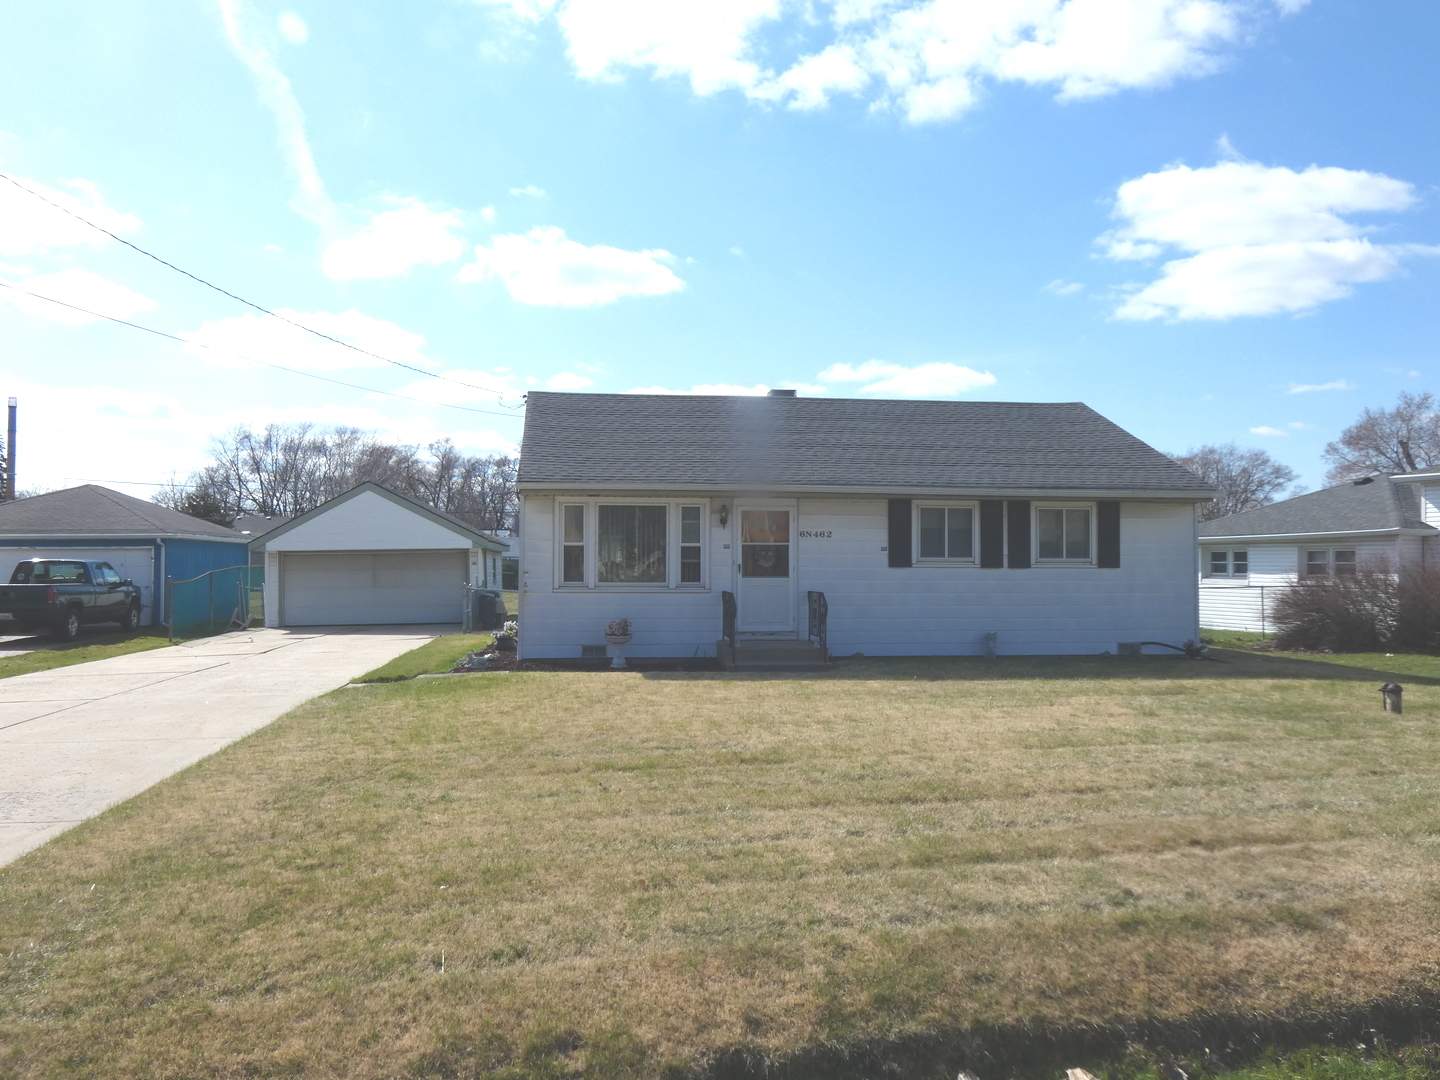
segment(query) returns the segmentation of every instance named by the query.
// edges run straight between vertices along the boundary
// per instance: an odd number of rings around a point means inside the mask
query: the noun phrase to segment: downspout
[[[166,593],[167,546],[162,538],[157,537],[155,543],[159,550],[153,594],[155,598],[156,612],[151,616],[153,621],[168,628],[170,624],[168,597]]]
[[[527,620],[524,616],[527,584],[524,567],[524,546],[522,526],[525,516],[525,493],[519,493],[515,524],[511,541],[518,557],[517,568],[517,613],[516,657],[517,663],[524,657]]]

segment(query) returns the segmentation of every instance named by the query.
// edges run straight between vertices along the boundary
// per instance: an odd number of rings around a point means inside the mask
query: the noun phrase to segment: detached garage
[[[122,578],[130,579],[141,589],[142,625],[167,624],[168,614],[164,609],[167,582],[190,580],[212,571],[246,564],[247,539],[228,528],[97,485],[89,484],[0,503],[0,580],[8,580],[17,562],[37,558],[79,559],[108,562]]]
[[[491,569],[497,566],[501,544],[457,519],[373,483],[366,483],[259,537],[250,546],[264,557],[266,625],[275,626],[460,623],[467,584],[498,589],[501,583]]]

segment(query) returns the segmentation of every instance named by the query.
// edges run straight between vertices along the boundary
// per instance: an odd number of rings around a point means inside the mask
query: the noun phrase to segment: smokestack
[[[8,425],[6,449],[6,490],[7,498],[13,501],[16,497],[16,443],[17,421],[17,401],[16,397],[9,397],[8,402]]]

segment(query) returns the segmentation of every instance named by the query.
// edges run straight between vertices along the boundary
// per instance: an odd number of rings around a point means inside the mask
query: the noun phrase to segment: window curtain
[[[598,534],[597,565],[599,581],[611,583],[665,583],[667,579],[666,550],[667,510],[666,506],[636,506],[602,505],[598,509]]]

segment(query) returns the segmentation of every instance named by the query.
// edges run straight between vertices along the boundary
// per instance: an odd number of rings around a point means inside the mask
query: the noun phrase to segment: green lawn
[[[134,634],[87,634],[78,642],[53,645],[30,652],[16,655],[0,655],[0,679],[37,671],[41,671],[164,647],[170,644],[163,628],[156,628],[153,632],[148,628]]]
[[[375,683],[401,681],[412,679],[421,674],[438,674],[450,671],[458,661],[471,652],[481,650],[492,643],[494,635],[487,633],[442,635],[362,676],[356,682]]]
[[[953,1077],[960,1066],[1003,1080],[998,1060],[1024,1052],[1024,1031],[1081,1031],[1126,1020],[1164,1025],[1311,1017],[1440,994],[1440,893],[1434,868],[1440,844],[1440,679],[1411,679],[1403,716],[1380,711],[1375,671],[1233,651],[1210,663],[1165,657],[861,659],[809,678],[713,673],[528,673],[378,685],[328,694],[0,871],[0,1077],[47,1077],[683,1077],[727,1050],[756,1062],[795,1062],[791,1076]],[[1411,1066],[1314,1061],[1258,1078],[1410,1078]],[[1195,1045],[1176,1041],[1118,1061],[1071,1061],[1127,1078]],[[1053,1060],[1025,1075],[1056,1080]]]
[[[1405,653],[1319,653],[1279,652],[1272,649],[1273,635],[1264,636],[1255,632],[1204,630],[1201,636],[1215,647],[1283,657],[1301,658],[1315,661],[1369,669],[1401,676],[1415,676],[1440,679],[1440,657]]]

